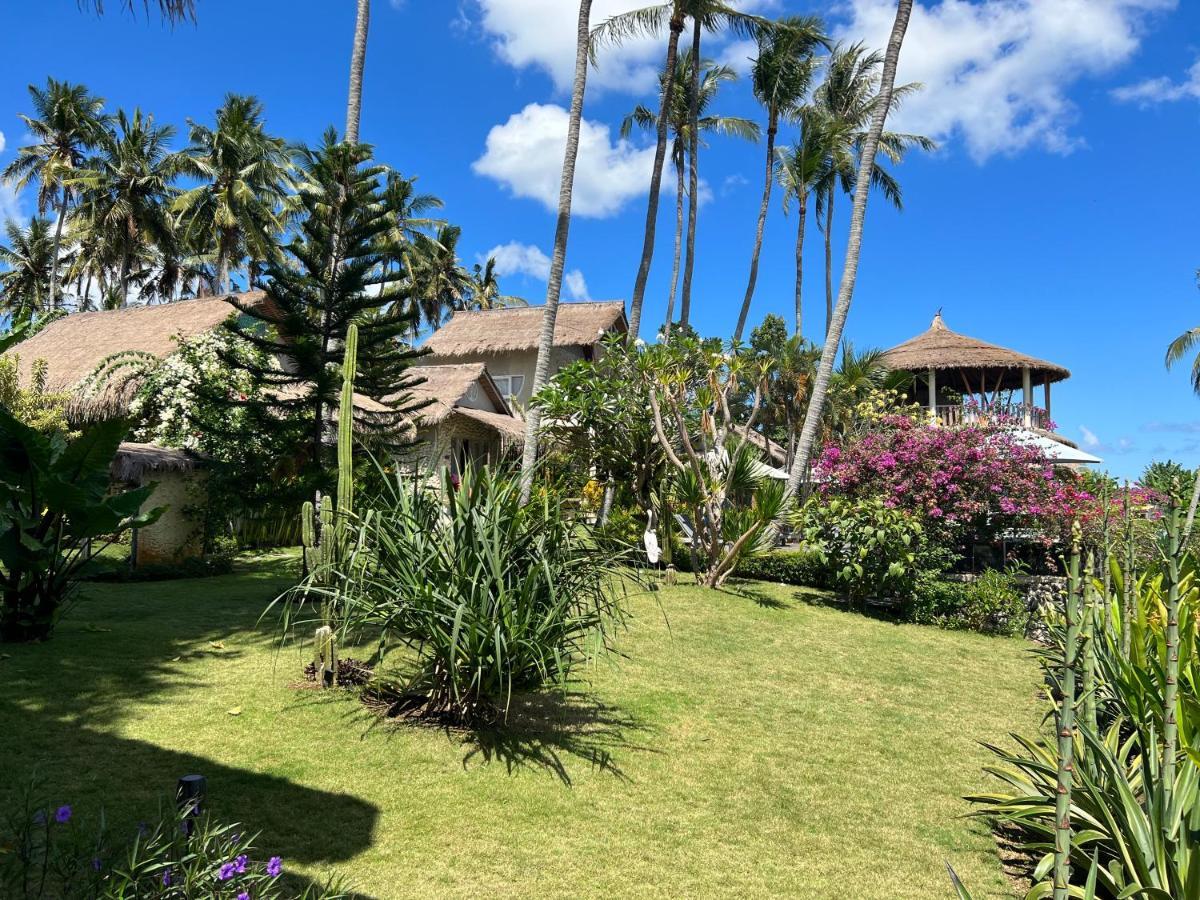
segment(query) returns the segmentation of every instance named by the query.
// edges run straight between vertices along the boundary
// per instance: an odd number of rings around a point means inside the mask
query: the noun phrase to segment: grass
[[[943,864],[949,860],[977,896],[1010,896],[992,838],[983,823],[967,820],[961,795],[984,787],[987,754],[976,742],[1035,727],[1037,675],[1022,642],[885,622],[811,602],[797,588],[759,583],[717,593],[685,585],[632,601],[635,617],[621,642],[626,659],[599,666],[565,698],[537,697],[521,703],[504,734],[462,735],[433,729],[374,727],[352,696],[291,688],[305,659],[297,648],[276,650],[270,628],[253,627],[266,602],[289,583],[293,559],[266,555],[241,564],[236,574],[202,580],[87,586],[85,599],[45,645],[0,647],[0,797],[36,769],[47,781],[53,802],[73,802],[79,815],[94,816],[102,806],[118,828],[152,817],[181,774],[207,774],[215,811],[263,830],[258,845],[313,875],[337,868],[369,896],[761,896],[919,898],[951,896]]]

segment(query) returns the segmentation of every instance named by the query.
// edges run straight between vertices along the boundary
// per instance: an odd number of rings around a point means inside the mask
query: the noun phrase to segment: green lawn
[[[118,826],[151,817],[180,774],[206,773],[216,810],[262,830],[259,846],[312,874],[337,868],[368,896],[529,896],[930,898],[950,896],[943,863],[950,861],[978,896],[1009,896],[991,836],[959,798],[987,783],[980,770],[988,755],[976,742],[1035,727],[1037,673],[1021,642],[884,622],[807,602],[793,587],[754,584],[741,593],[715,593],[688,586],[637,598],[618,664],[601,664],[565,703],[546,699],[522,707],[509,734],[479,738],[427,728],[374,728],[352,696],[293,689],[303,657],[297,649],[276,650],[270,628],[254,630],[265,603],[285,585],[291,561],[276,555],[243,564],[237,574],[203,580],[93,586],[48,644],[0,648],[0,792],[38,769],[57,802],[73,802],[82,816],[104,808]]]

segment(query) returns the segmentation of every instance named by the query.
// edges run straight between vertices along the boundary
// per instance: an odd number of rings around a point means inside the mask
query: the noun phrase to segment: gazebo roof
[[[928,330],[886,351],[882,360],[890,368],[918,373],[930,370],[957,370],[979,379],[981,374],[988,390],[1019,388],[1022,380],[1021,370],[1029,367],[1036,383],[1061,381],[1071,376],[1067,368],[953,331],[946,326],[940,311],[934,317]],[[968,384],[975,390],[975,385],[969,379]]]

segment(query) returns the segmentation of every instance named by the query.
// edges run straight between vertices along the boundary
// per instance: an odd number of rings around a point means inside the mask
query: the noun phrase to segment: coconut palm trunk
[[[562,172],[554,245],[539,343],[539,348],[532,386],[532,396],[536,396],[548,379],[570,225],[573,185],[577,156],[589,57],[590,15],[592,0],[580,0],[577,36],[577,54],[569,118],[569,125]],[[534,468],[536,463],[540,412],[538,404],[533,402],[526,413],[526,428],[521,471],[521,502],[527,502],[531,493]],[[660,134],[663,126],[660,118]]]
[[[774,143],[778,128],[778,111],[773,109],[769,111],[766,144],[766,160],[763,192],[757,221],[748,282],[733,337],[734,342],[740,341],[748,318],[749,310],[755,288],[766,220],[774,178]]]
[[[828,335],[832,320],[833,312],[832,275],[832,253],[831,236],[833,221],[833,212],[835,193],[835,188],[832,180],[827,192],[825,213],[824,234],[826,315],[825,322],[825,334]]]
[[[798,223],[795,253],[796,278],[795,283],[795,334],[802,334],[803,307],[802,300],[803,266],[803,257],[808,198],[807,191],[802,190],[799,198]]]
[[[696,15],[693,20],[692,52],[695,63],[692,70],[692,80],[689,115],[690,129],[688,151],[689,167],[687,243],[683,279],[681,306],[681,324],[687,325],[690,319],[691,293],[694,266],[698,203],[699,103],[702,58],[700,54],[702,31],[702,18]]]
[[[67,213],[67,193],[65,188],[61,190],[58,206],[58,216],[52,245],[50,279],[49,306],[52,311],[60,308],[59,289],[59,273],[61,237]]]
[[[355,32],[351,60],[346,120],[344,139],[350,143],[358,143],[359,133],[362,89],[370,13],[370,0],[357,0],[357,10]]]
[[[675,162],[677,186],[676,199],[676,224],[672,272],[664,326],[664,335],[669,336],[674,318],[674,310],[677,293],[682,249],[684,196],[685,192],[684,165],[682,158],[676,158]]]
[[[668,123],[675,78],[679,39],[683,26],[683,14],[677,1],[669,26],[669,35],[664,72],[664,83],[658,120],[656,146],[651,179],[642,252],[630,306],[628,341],[632,343],[638,336],[645,291],[653,256],[661,181],[666,152]]]
[[[806,413],[799,443],[787,485],[787,496],[795,496],[808,468],[824,409],[835,359],[851,304],[860,257],[865,216],[876,155],[892,98],[899,55],[912,10],[912,0],[899,0],[895,20],[887,47],[878,97],[872,115],[872,122],[863,145],[856,181],[847,247],[837,303],[832,314],[810,400]]]

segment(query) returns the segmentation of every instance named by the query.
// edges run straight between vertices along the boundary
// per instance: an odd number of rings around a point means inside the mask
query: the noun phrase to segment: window
[[[501,395],[506,398],[519,396],[523,388],[524,380],[524,375],[493,375],[493,379]]]

